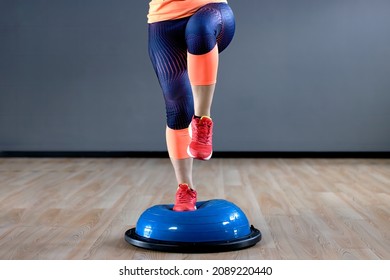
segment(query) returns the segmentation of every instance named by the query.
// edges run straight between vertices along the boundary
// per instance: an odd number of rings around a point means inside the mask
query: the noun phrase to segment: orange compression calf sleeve
[[[214,48],[206,54],[198,55],[187,53],[188,73],[191,85],[211,85],[216,83],[217,77],[218,66],[219,56],[217,43]]]
[[[187,153],[187,148],[190,143],[191,139],[189,135],[189,133],[188,128],[177,130],[170,129],[167,125],[166,130],[166,139],[169,156],[170,158],[177,159],[185,159],[190,157]]]

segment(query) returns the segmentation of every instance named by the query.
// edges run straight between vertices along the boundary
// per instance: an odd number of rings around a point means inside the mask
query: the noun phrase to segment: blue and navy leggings
[[[194,114],[194,106],[190,79],[188,74],[187,59],[187,53],[194,55],[203,55],[209,53],[217,44],[218,52],[222,52],[229,44],[233,38],[235,30],[235,21],[233,13],[227,3],[210,3],[197,10],[192,16],[180,19],[164,21],[149,24],[149,54],[160,85],[162,89],[166,107],[167,126],[171,129],[177,130],[187,128],[189,125]]]

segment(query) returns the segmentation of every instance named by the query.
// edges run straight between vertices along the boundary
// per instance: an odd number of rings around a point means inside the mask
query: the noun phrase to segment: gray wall
[[[221,55],[219,79],[213,107],[213,115],[215,122],[215,151],[390,151],[390,0],[282,0],[274,1],[252,0],[229,0],[236,16],[237,32],[231,46]],[[0,0],[0,151],[165,151],[165,112],[162,96],[147,55],[147,34],[146,15],[149,1],[104,0]]]

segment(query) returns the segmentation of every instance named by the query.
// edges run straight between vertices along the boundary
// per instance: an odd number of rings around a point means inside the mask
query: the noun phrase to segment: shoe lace
[[[188,190],[184,190],[179,192],[177,196],[177,202],[182,203],[186,203],[192,201],[190,200],[196,197],[195,193],[189,189]]]
[[[211,144],[212,134],[211,130],[212,124],[208,122],[200,122],[197,128],[197,141],[206,144]]]

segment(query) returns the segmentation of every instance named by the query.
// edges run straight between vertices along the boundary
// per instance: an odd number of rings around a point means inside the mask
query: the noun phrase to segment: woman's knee
[[[201,55],[207,53],[212,50],[215,46],[217,42],[217,37],[219,34],[222,27],[221,15],[218,10],[215,9],[206,5],[197,11],[189,20],[186,29],[186,40],[187,44],[188,52],[195,55]]]
[[[195,55],[201,55],[209,52],[218,44],[219,53],[222,51],[228,46],[232,40],[235,32],[235,18],[230,6],[225,3],[210,3],[199,9],[189,20],[186,29],[186,40],[188,52]]]

